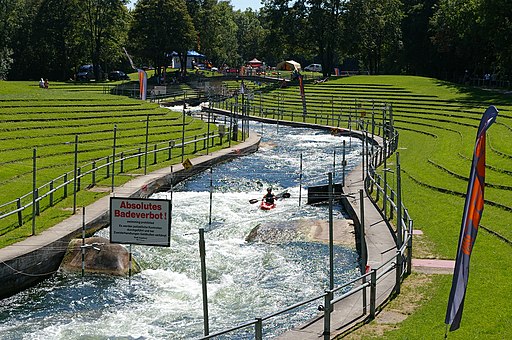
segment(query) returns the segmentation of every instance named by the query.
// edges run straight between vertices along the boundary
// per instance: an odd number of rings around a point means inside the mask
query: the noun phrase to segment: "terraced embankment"
[[[400,134],[399,150],[401,159],[403,200],[414,220],[415,227],[423,231],[423,236],[416,236],[414,250],[415,257],[445,259],[455,258],[476,133],[482,114],[489,105],[495,105],[500,112],[497,121],[488,132],[487,144],[485,208],[474,252],[462,326],[451,338],[483,336],[494,338],[508,338],[512,336],[510,324],[512,313],[506,304],[511,292],[507,267],[511,263],[512,217],[512,149],[510,145],[512,134],[512,100],[509,94],[462,87],[433,79],[418,77],[356,76],[319,83],[307,83],[305,89],[308,115],[305,120],[325,123],[329,120],[343,127],[371,123],[372,119],[383,120],[381,105],[392,105],[394,123]],[[435,276],[422,281],[431,283],[416,288],[421,307],[388,337],[431,338],[442,338],[445,330],[444,319],[452,276]],[[252,84],[247,84],[256,92],[246,111],[252,114],[279,115],[284,119],[302,119],[302,103],[298,86],[291,86],[272,90]],[[385,166],[391,170],[396,170],[393,156]],[[396,178],[393,173],[387,173],[388,179],[393,185]],[[232,83],[229,88],[236,89],[239,83]],[[421,274],[412,274],[414,278]]]

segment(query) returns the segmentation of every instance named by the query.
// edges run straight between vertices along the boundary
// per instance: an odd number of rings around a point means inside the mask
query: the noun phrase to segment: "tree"
[[[33,21],[33,30],[32,41],[37,42],[33,47],[35,52],[33,63],[38,65],[38,69],[42,76],[54,79],[68,80],[74,73],[73,67],[87,57],[83,47],[82,35],[79,29],[79,24],[81,17],[78,0],[43,0]]]
[[[432,36],[432,40],[441,58],[440,62],[443,72],[440,76],[447,79],[461,79],[467,69],[472,73],[479,73],[488,72],[489,62],[488,57],[492,58],[492,54],[488,44],[490,40],[482,31],[480,25],[481,20],[479,15],[480,11],[479,0],[440,0],[439,5],[431,20]]]
[[[20,2],[16,0],[0,0],[0,80],[6,79],[13,62],[13,57],[12,59],[13,51],[11,45],[11,38],[13,35],[15,28],[15,14],[20,8]]]
[[[207,28],[207,30],[213,31],[215,34],[211,48],[212,57],[215,62],[220,65],[224,64],[235,65],[241,65],[242,61],[239,52],[239,44],[237,40],[237,36],[238,28],[236,24],[232,8],[229,3],[221,1],[216,8],[218,16],[217,26]],[[207,49],[204,53],[208,53]]]
[[[117,46],[113,50],[121,53],[121,46],[117,45],[124,42],[119,39],[120,32],[126,31],[128,21],[127,8],[126,9],[127,0],[82,0],[80,3],[83,9],[85,20],[84,30],[87,36],[86,40],[92,62],[94,66],[95,75],[96,79],[101,79],[100,70],[100,65],[104,58],[111,57],[107,50],[107,46]],[[110,47],[110,53],[112,50]]]
[[[490,63],[489,70],[501,76],[510,75],[512,72],[512,2],[507,0],[481,0],[479,11],[481,19],[481,27],[482,31],[481,36],[489,38],[489,43],[487,46],[490,50],[484,53],[491,54],[495,57],[492,59],[488,59]],[[482,46],[476,45],[475,49],[481,50]]]
[[[296,59],[301,62],[312,57],[311,48],[309,44],[312,40],[306,35],[308,23],[307,16],[308,15],[305,0],[298,1],[282,0],[265,0],[264,5],[260,12],[260,18],[262,25],[266,32],[264,43],[264,54],[270,64],[276,64],[285,59]]]
[[[240,63],[240,57],[238,51],[238,45],[237,36],[238,28],[235,22],[235,17],[232,6],[228,2],[224,1],[219,2],[216,0],[192,0],[187,2],[188,9],[193,19],[195,27],[198,33],[197,42],[197,48],[202,53],[212,62],[217,65],[226,64],[235,65]]]
[[[133,15],[133,23],[129,33],[131,45],[134,49],[134,54],[144,59],[150,60],[156,68],[158,77],[161,73],[160,69],[169,54],[174,51],[178,53],[180,57],[182,70],[183,75],[186,71],[186,63],[187,51],[191,49],[195,46],[197,39],[197,35],[191,18],[187,10],[186,3],[182,0],[141,0],[137,2]]]
[[[403,52],[401,59],[401,71],[407,74],[422,75],[432,74],[436,70],[439,63],[438,56],[430,38],[429,21],[434,12],[434,7],[439,0],[404,0],[404,18],[402,22]]]
[[[342,22],[341,16],[342,10],[342,0],[336,0],[324,1],[322,0],[309,0],[310,8],[309,20],[311,29],[311,36],[315,37],[317,50],[319,58],[322,64],[323,76],[329,76],[334,69],[334,65],[336,53],[340,46],[338,38],[341,32]]]
[[[362,62],[365,68],[372,74],[377,74],[382,71],[381,67],[384,60],[387,58],[387,64],[394,63],[388,58],[396,59],[397,53],[401,48],[401,21],[403,16],[401,0],[384,0],[380,1],[364,0],[351,0],[347,5],[347,10],[345,14],[345,21],[350,24],[346,25],[344,36],[349,47],[351,54],[359,58]]]
[[[239,49],[239,54],[243,60],[247,61],[255,57],[262,58],[262,47],[266,32],[260,22],[257,13],[249,9],[245,11],[238,11],[234,12],[234,19],[238,28],[237,31],[237,38]]]

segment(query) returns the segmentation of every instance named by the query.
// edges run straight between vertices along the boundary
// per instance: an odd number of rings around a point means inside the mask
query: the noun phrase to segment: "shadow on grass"
[[[512,91],[504,89],[498,89],[484,88],[472,87],[460,84],[453,83],[439,80],[436,84],[442,86],[455,90],[467,98],[461,101],[465,101],[482,103],[486,103],[492,105],[512,106]]]

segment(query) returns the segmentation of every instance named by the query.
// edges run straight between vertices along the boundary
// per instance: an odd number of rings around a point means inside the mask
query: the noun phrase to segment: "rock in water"
[[[111,244],[108,239],[100,237],[85,238],[85,244],[88,245],[85,249],[85,272],[96,274],[104,274],[118,276],[127,276],[129,272],[129,253],[124,246],[117,244]],[[67,271],[74,272],[81,272],[82,268],[82,239],[72,239],[69,244],[67,251],[61,264],[61,268]],[[136,261],[132,258],[132,274],[140,272],[140,267]]]
[[[329,228],[328,221],[310,219],[301,219],[274,223],[266,223],[260,224],[253,228],[246,238],[246,242],[260,242],[272,244],[276,244],[297,241],[329,243]],[[355,249],[355,241],[353,220],[335,220],[333,223],[333,240],[334,244],[343,245]]]

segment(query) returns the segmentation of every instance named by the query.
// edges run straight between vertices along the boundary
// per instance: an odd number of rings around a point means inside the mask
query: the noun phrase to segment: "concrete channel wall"
[[[0,250],[0,280],[5,283],[0,288],[0,298],[11,295],[36,283],[54,273],[58,268],[70,239],[80,233],[82,222],[82,216],[77,214],[60,223],[53,228],[17,244]],[[114,195],[118,197],[145,197],[184,179],[196,174],[213,165],[256,151],[259,144],[259,137],[251,135],[248,140],[230,149],[225,149],[206,156],[202,156],[192,159],[193,167],[187,170],[181,165],[176,165],[171,173],[171,168],[159,170],[146,176],[141,176],[116,189]],[[385,263],[393,256],[390,250],[396,247],[392,229],[369,196],[365,194],[364,200],[360,200],[356,197],[341,199],[356,226],[362,223],[369,227],[365,232],[365,245],[358,244],[359,252],[365,254],[365,263],[361,263],[363,269],[367,263],[371,268],[376,268]],[[365,315],[358,310],[364,300],[360,295],[355,295],[350,298],[335,304],[330,312],[333,322],[328,330],[325,329],[324,315],[320,313],[316,318],[281,335],[279,339],[331,339],[364,319]],[[86,225],[91,231],[107,226],[109,221],[109,195],[86,207]],[[251,116],[249,119],[275,124],[319,129],[334,132],[340,135],[363,139],[368,137],[364,132],[333,127],[326,125],[320,125],[271,119]],[[355,195],[364,188],[361,164],[346,177],[343,192]],[[395,282],[393,276],[386,276],[376,288],[379,306],[386,299],[392,291]],[[218,114],[230,115],[230,111],[202,108]],[[382,139],[376,135],[371,143],[382,146]],[[360,216],[360,204],[364,205],[365,216]],[[234,114],[238,118],[249,118]],[[360,236],[356,234],[356,242]]]
[[[32,286],[54,274],[58,269],[65,253],[70,240],[81,234],[83,219],[82,210],[53,227],[25,240],[4,248],[0,249],[0,299],[8,297]],[[101,199],[85,208],[85,223],[88,234],[108,226],[110,217],[109,206],[110,196],[138,198],[146,197],[156,192],[168,189],[171,185],[197,174],[214,165],[231,160],[256,151],[259,147],[260,137],[252,133],[245,141],[235,146],[191,159],[193,167],[186,169],[180,164],[170,167],[158,170],[145,176],[140,176],[120,187],[115,188],[114,193]]]
[[[281,340],[303,339],[333,339],[338,337],[358,323],[363,322],[368,318],[366,310],[367,296],[374,295],[373,307],[380,306],[387,300],[394,290],[396,282],[394,275],[385,274],[383,266],[395,257],[396,245],[394,231],[387,218],[383,217],[381,210],[366,191],[365,182],[369,177],[363,177],[365,165],[363,161],[357,167],[352,170],[344,180],[343,193],[348,194],[340,199],[349,216],[354,220],[357,249],[361,257],[361,271],[372,270],[374,275],[378,273],[376,267],[383,277],[378,281],[372,281],[376,283],[373,288],[368,287],[369,277],[365,288],[356,293],[351,295],[340,301],[325,306],[324,312],[319,312],[315,318],[286,332],[277,338]],[[268,123],[325,130],[341,135],[358,138],[383,150],[384,140],[378,136],[368,136],[367,132],[329,126],[304,123],[251,116],[249,119]],[[261,339],[264,327],[263,323],[270,318],[266,316],[253,321],[255,328],[255,339]],[[249,118],[226,110],[203,108],[203,111],[209,111],[216,114],[231,115],[240,119]],[[216,338],[214,333],[203,338],[204,339]],[[381,153],[380,161],[386,156]],[[369,313],[375,313],[375,309]],[[375,294],[370,293],[372,289]],[[390,150],[386,150],[391,154]],[[360,214],[364,211],[364,215]]]

